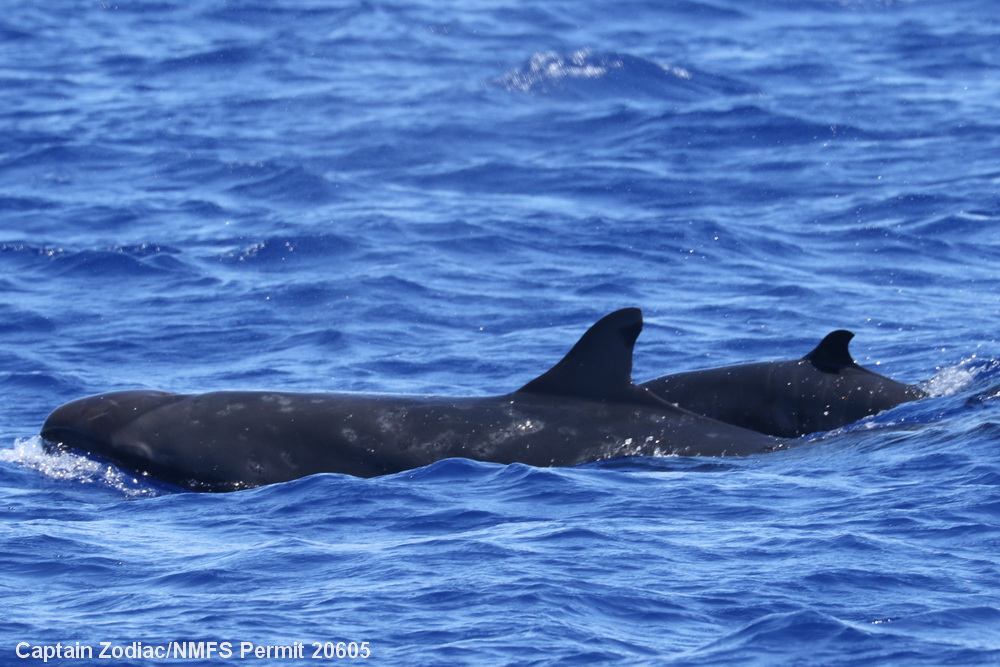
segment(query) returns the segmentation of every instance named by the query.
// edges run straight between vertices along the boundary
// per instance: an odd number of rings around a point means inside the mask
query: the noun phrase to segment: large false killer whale
[[[701,415],[747,429],[782,438],[794,438],[813,433],[834,430],[904,403],[925,397],[926,393],[916,386],[901,383],[857,365],[848,348],[854,334],[844,329],[829,334],[809,353],[800,359],[753,363],[679,373],[656,378],[639,385],[667,401]]]
[[[504,464],[519,462],[536,466],[561,466],[636,455],[745,455],[785,448],[790,442],[708,418],[675,406],[631,382],[633,347],[642,327],[641,310],[632,308],[614,312],[593,325],[558,364],[516,391],[499,396],[467,398],[349,394],[227,391],[190,395],[143,390],[108,393],[77,400],[57,408],[47,419],[40,434],[50,447],[63,448],[105,460],[136,473],[193,490],[220,491],[254,487],[326,472],[368,477],[401,472],[454,456]]]

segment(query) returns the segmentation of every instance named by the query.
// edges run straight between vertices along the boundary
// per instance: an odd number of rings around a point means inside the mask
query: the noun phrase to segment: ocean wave
[[[142,244],[137,246],[65,251],[54,254],[52,270],[56,274],[85,277],[114,278],[149,276],[174,272],[185,273],[189,270],[185,263],[178,259],[179,250],[156,244]]]
[[[262,268],[280,268],[292,265],[317,261],[329,261],[331,257],[344,255],[355,248],[355,244],[343,236],[331,234],[319,234],[282,237],[278,236],[265,239],[246,246],[228,251],[220,255],[219,259],[228,264],[234,263]]]
[[[824,648],[833,645],[854,644],[853,655],[857,655],[859,650],[873,645],[871,634],[852,624],[821,612],[810,610],[798,610],[766,615],[685,656],[695,664],[701,663],[720,664],[737,659],[752,645],[755,652],[766,651],[772,661],[793,660],[801,654],[803,642],[813,647],[812,657],[821,660]]]
[[[137,245],[79,249],[19,242],[0,243],[0,255],[6,254],[22,260],[21,268],[62,276],[98,278],[134,277],[170,273],[186,273],[191,269],[180,257],[182,253],[179,249],[155,243],[143,243]],[[39,264],[38,259],[44,260],[44,264]]]
[[[489,82],[490,84],[511,92],[595,98],[630,97],[647,97],[663,100],[697,100],[713,95],[739,95],[752,93],[752,89],[732,79],[706,73],[693,68],[658,63],[642,57],[616,52],[605,52],[583,49],[569,53],[549,51],[536,53],[524,64]]]
[[[284,168],[262,164],[257,170],[244,170],[249,179],[242,183],[230,186],[227,191],[232,194],[249,197],[254,199],[291,201],[302,206],[316,206],[342,198],[338,185],[322,176],[300,166]]]

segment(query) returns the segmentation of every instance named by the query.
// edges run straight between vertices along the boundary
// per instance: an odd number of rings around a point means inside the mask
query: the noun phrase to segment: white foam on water
[[[144,477],[131,475],[110,464],[91,459],[75,453],[55,450],[47,453],[39,436],[15,439],[13,448],[0,450],[0,461],[13,463],[38,472],[52,479],[83,484],[93,484],[107,486],[124,494],[128,497],[150,497],[159,495],[158,490],[149,487]]]

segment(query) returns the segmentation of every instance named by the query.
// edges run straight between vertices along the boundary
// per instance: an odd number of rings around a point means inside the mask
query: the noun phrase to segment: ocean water
[[[57,657],[48,664],[736,665],[974,665],[1000,662],[1000,19],[989,0],[875,0],[606,2],[423,2],[12,0],[0,21],[0,491],[0,665],[42,663],[20,653],[60,645],[94,647],[94,658]],[[245,388],[485,395],[512,391],[548,368],[602,315],[627,305],[643,308],[647,325],[636,347],[635,380],[690,369],[804,355],[831,329],[850,328],[857,361],[899,380],[922,384],[933,395],[779,453],[741,458],[644,458],[552,469],[449,460],[397,475],[366,480],[331,474],[230,494],[181,493],[81,456],[44,454],[36,434],[48,412],[65,401],[106,390],[146,387],[185,392]],[[242,645],[303,647],[303,656],[241,654]],[[147,653],[192,642],[199,657]]]

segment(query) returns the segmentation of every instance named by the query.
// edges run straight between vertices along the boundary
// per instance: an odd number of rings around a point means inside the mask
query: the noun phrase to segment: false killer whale
[[[145,390],[114,392],[76,400],[57,408],[47,419],[40,434],[49,447],[69,449],[114,463],[130,471],[192,490],[226,491],[291,480],[315,473],[330,472],[366,477],[400,472],[454,456],[499,463],[520,462],[536,466],[571,465],[611,458],[642,455],[744,455],[784,448],[789,442],[705,417],[675,406],[631,381],[633,347],[642,327],[642,311],[631,308],[610,313],[590,328],[559,363],[518,390],[504,395],[478,398],[349,394],[227,391],[190,395]]]
[[[752,363],[673,374],[651,380],[639,385],[667,401],[701,415],[747,429],[782,438],[794,438],[809,434],[836,429],[904,403],[925,397],[926,393],[918,387],[901,383],[873,372],[857,364],[848,348],[854,334],[843,329],[829,333],[810,353],[797,360]]]

